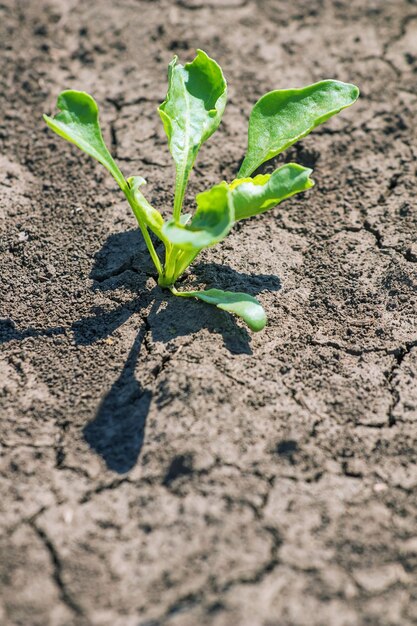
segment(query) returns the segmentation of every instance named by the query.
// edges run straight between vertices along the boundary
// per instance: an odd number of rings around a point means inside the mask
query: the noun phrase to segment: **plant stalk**
[[[151,257],[160,278],[163,274],[163,268],[159,258],[157,254],[152,241],[149,234],[147,226],[142,223],[141,219],[136,207],[136,203],[130,192],[130,190],[127,186],[127,188],[122,188],[132,210],[136,218]]]
[[[181,215],[182,208],[188,176],[184,179],[183,172],[181,176],[177,171],[176,179],[174,196],[174,200],[173,217],[176,222],[179,222]]]

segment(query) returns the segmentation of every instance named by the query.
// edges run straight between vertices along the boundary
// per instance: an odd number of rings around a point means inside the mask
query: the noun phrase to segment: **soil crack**
[[[57,550],[47,533],[32,520],[29,523],[32,528],[42,542],[49,555],[53,568],[53,579],[59,591],[62,602],[69,608],[71,612],[79,618],[82,618],[82,622],[79,622],[80,626],[90,624],[89,620],[86,617],[83,610],[67,589],[63,579],[63,566]]]
[[[394,412],[401,399],[401,395],[395,383],[395,379],[399,371],[406,356],[410,354],[413,348],[417,346],[417,340],[412,342],[407,343],[395,353],[393,353],[395,361],[393,366],[386,376],[387,381],[392,400],[388,409],[388,426],[391,427],[396,424],[396,420]]]
[[[400,22],[399,32],[389,38],[387,42],[383,46],[383,56],[384,58],[388,50],[392,45],[396,43],[407,34],[407,28],[410,22],[417,20],[417,14],[411,14],[405,16]],[[398,72],[398,68],[396,68],[396,72]]]

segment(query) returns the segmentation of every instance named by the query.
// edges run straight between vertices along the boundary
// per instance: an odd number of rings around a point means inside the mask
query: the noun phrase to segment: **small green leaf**
[[[168,138],[170,150],[176,166],[176,181],[174,211],[174,220],[179,221],[184,195],[189,175],[201,146],[215,131],[218,127],[226,104],[227,94],[227,86],[221,69],[216,62],[201,50],[197,50],[197,55],[193,61],[183,66],[177,63],[177,57],[169,64],[168,79],[169,83],[167,97],[158,109]]]
[[[314,182],[309,177],[312,170],[294,163],[290,163],[279,168],[270,175],[259,175],[253,178],[249,178],[237,179],[230,184],[233,196],[233,202],[235,210],[235,217],[236,221],[242,219],[248,218],[260,213],[262,213],[275,206],[285,199],[297,193],[307,190],[313,186]]]
[[[180,223],[184,226],[186,226],[188,224],[192,217],[192,215],[191,213],[187,213],[180,216]]]
[[[271,91],[260,98],[253,108],[250,117],[248,135],[248,150],[239,172],[239,177],[247,177],[263,163],[279,154],[284,150],[311,132],[314,128],[356,101],[359,95],[359,89],[354,85],[332,80],[325,80],[300,89],[295,89]]]
[[[161,233],[164,222],[162,215],[155,208],[151,206],[142,193],[139,188],[147,183],[143,177],[135,176],[127,179],[128,184],[133,196],[133,200],[141,221],[149,227],[154,233],[157,236],[161,239],[163,238]]]
[[[265,327],[267,320],[265,312],[263,308],[256,298],[245,293],[225,291],[217,289],[211,289],[200,291],[179,292],[172,288],[172,292],[176,295],[184,297],[194,297],[213,305],[220,309],[227,311],[241,317],[249,327],[252,330],[256,332],[261,330]]]
[[[110,154],[104,142],[99,124],[98,107],[94,99],[88,93],[72,90],[68,90],[60,93],[57,100],[57,108],[61,111],[52,118],[46,115],[42,116],[48,126],[57,134],[75,145],[101,163],[113,176],[122,189],[126,189],[126,183],[123,175]]]
[[[228,234],[234,222],[234,210],[230,192],[226,183],[222,183],[196,196],[197,206],[196,213],[189,224],[184,225],[174,220],[167,221],[162,229],[163,235],[173,244],[183,250],[200,250],[218,243]]]

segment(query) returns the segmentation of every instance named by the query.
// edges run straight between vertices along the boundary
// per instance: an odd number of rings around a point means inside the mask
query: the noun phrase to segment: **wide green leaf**
[[[213,305],[220,309],[234,314],[243,319],[250,329],[256,332],[261,330],[265,327],[267,320],[266,314],[263,308],[256,298],[245,293],[225,291],[217,289],[211,289],[200,291],[179,292],[173,289],[173,294],[184,297],[194,297]]]
[[[249,178],[237,179],[230,184],[233,196],[233,202],[235,210],[235,220],[245,219],[264,212],[297,193],[310,189],[315,184],[309,176],[313,170],[294,163],[290,163],[279,168],[270,175],[259,175],[253,178]]]
[[[219,242],[227,235],[234,223],[234,209],[230,191],[227,184],[223,182],[196,196],[197,206],[196,213],[189,224],[178,223],[173,219],[165,223],[162,232],[169,241],[180,249],[190,251],[203,249]]]
[[[271,91],[260,98],[253,108],[250,117],[248,135],[248,150],[239,172],[239,177],[246,177],[251,175],[261,164],[277,155],[312,131],[314,128],[356,101],[359,95],[359,89],[354,85],[332,80],[325,80],[300,89],[295,89]]]
[[[227,86],[221,69],[216,62],[201,50],[197,50],[197,55],[193,61],[183,66],[177,63],[177,57],[169,64],[168,79],[169,83],[167,97],[158,109],[168,138],[170,150],[176,166],[176,180],[174,210],[174,218],[179,221],[184,195],[190,172],[202,143],[212,135],[219,125],[226,104],[227,94]]]
[[[106,146],[102,136],[99,121],[99,113],[97,103],[90,95],[81,91],[67,90],[60,93],[57,100],[57,107],[60,111],[53,118],[45,115],[43,117],[48,126],[57,134],[75,145],[101,163],[113,176],[122,189],[126,189],[126,183],[122,173],[114,161]]]

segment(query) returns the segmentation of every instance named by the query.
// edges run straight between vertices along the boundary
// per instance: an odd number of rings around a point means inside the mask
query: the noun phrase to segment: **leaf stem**
[[[181,297],[195,297],[195,292],[181,292],[176,289],[173,285],[169,287],[170,290],[173,295]]]
[[[146,225],[142,223],[139,213],[136,206],[136,202],[132,195],[128,186],[126,187],[121,187],[136,218],[151,257],[159,276],[163,276],[163,268],[159,258],[157,254],[152,241],[149,234],[148,229]]]
[[[199,250],[189,252],[185,251],[178,257],[176,261],[175,272],[176,279],[179,278],[194,260],[199,253],[201,251]]]
[[[176,176],[175,189],[174,202],[173,217],[176,222],[180,221],[181,214],[184,197],[187,184],[188,183],[189,173],[190,172],[186,173],[184,166],[180,172],[177,169]]]
[[[138,223],[147,246],[152,259],[157,270],[159,275],[163,275],[163,269],[159,258],[156,252],[152,241],[149,234],[147,227],[141,224],[138,219]]]
[[[165,287],[172,285],[175,281],[175,271],[176,255],[178,251],[176,249],[174,245],[169,248],[166,247],[166,256],[163,276],[158,282],[160,286]]]

